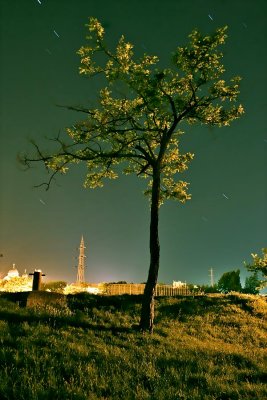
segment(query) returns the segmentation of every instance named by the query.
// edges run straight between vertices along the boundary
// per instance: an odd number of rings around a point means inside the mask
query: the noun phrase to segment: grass
[[[0,296],[0,399],[33,400],[51,399],[100,400],[108,399],[141,400],[145,399],[166,400],[218,400],[239,399],[262,400],[267,398],[266,374],[266,320],[267,310],[266,299],[259,296],[233,295],[211,297],[179,298],[159,298],[156,302],[156,322],[154,335],[140,333],[134,328],[138,323],[141,304],[141,296],[116,296],[108,297],[85,294],[69,295],[63,300],[45,301],[40,305],[40,297],[32,298],[27,307],[19,307],[22,303],[19,299],[9,294],[8,300]]]

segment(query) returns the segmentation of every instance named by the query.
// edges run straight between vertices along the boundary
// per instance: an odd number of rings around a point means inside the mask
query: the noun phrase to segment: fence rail
[[[144,293],[145,284],[108,284],[106,287],[106,295],[119,295],[126,294],[135,295],[139,295]],[[185,296],[189,296],[195,294],[195,293],[191,291],[188,287],[175,288],[169,285],[157,285],[155,293],[156,296],[178,296],[180,295]]]

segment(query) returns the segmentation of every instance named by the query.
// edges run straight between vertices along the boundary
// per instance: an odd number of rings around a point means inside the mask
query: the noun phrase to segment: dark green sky
[[[196,154],[188,172],[180,177],[191,183],[192,200],[185,205],[169,201],[160,208],[161,263],[159,280],[167,283],[176,280],[198,283],[209,283],[208,270],[212,266],[217,280],[223,272],[242,267],[243,260],[250,261],[250,253],[267,246],[267,187],[266,183],[267,149],[267,110],[266,101],[267,85],[266,24],[267,2],[263,0],[90,0],[6,0],[1,1],[1,131],[0,154],[1,191],[0,196],[0,252],[5,256],[0,259],[0,273],[5,273],[14,262],[21,273],[26,267],[29,273],[35,268],[41,268],[49,280],[64,279],[70,282],[76,279],[77,249],[82,233],[86,244],[87,264],[86,277],[88,281],[112,281],[121,280],[141,282],[146,280],[149,260],[148,245],[149,203],[142,193],[144,182],[132,176],[109,182],[104,188],[93,191],[82,189],[83,167],[75,168],[65,177],[59,179],[47,193],[42,189],[33,189],[33,185],[43,181],[46,177],[40,167],[24,173],[16,161],[17,152],[31,149],[26,139],[33,138],[42,142],[45,136],[52,137],[79,119],[81,115],[59,108],[55,104],[85,105],[94,100],[96,87],[78,74],[79,57],[75,53],[85,41],[86,25],[89,16],[95,16],[102,21],[111,44],[115,44],[121,34],[135,44],[136,51],[159,55],[163,65],[169,62],[171,50],[186,43],[188,34],[196,27],[206,34],[221,26],[229,25],[229,37],[224,48],[224,63],[228,76],[242,75],[240,102],[244,105],[246,113],[243,118],[234,122],[230,127],[221,129],[197,127],[187,131],[183,138],[183,148]]]

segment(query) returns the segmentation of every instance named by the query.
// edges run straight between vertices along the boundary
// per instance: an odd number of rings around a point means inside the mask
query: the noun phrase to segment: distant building
[[[9,280],[16,277],[19,277],[19,273],[17,269],[16,270],[15,265],[14,263],[12,269],[9,270],[7,274],[3,279],[4,280]]]
[[[32,285],[32,280],[26,273],[26,269],[24,274],[20,276],[19,272],[16,268],[14,263],[12,269],[10,269],[5,277],[1,280],[0,281],[0,292],[14,292],[31,291]]]
[[[177,281],[173,281],[173,283],[172,287],[175,288],[185,288],[187,286],[186,282]]]

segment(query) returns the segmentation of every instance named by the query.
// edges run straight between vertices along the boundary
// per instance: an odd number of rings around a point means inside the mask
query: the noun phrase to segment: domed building
[[[3,279],[4,280],[9,280],[16,277],[19,277],[19,273],[17,269],[16,270],[15,265],[14,263],[12,269],[9,270],[7,274]]]

